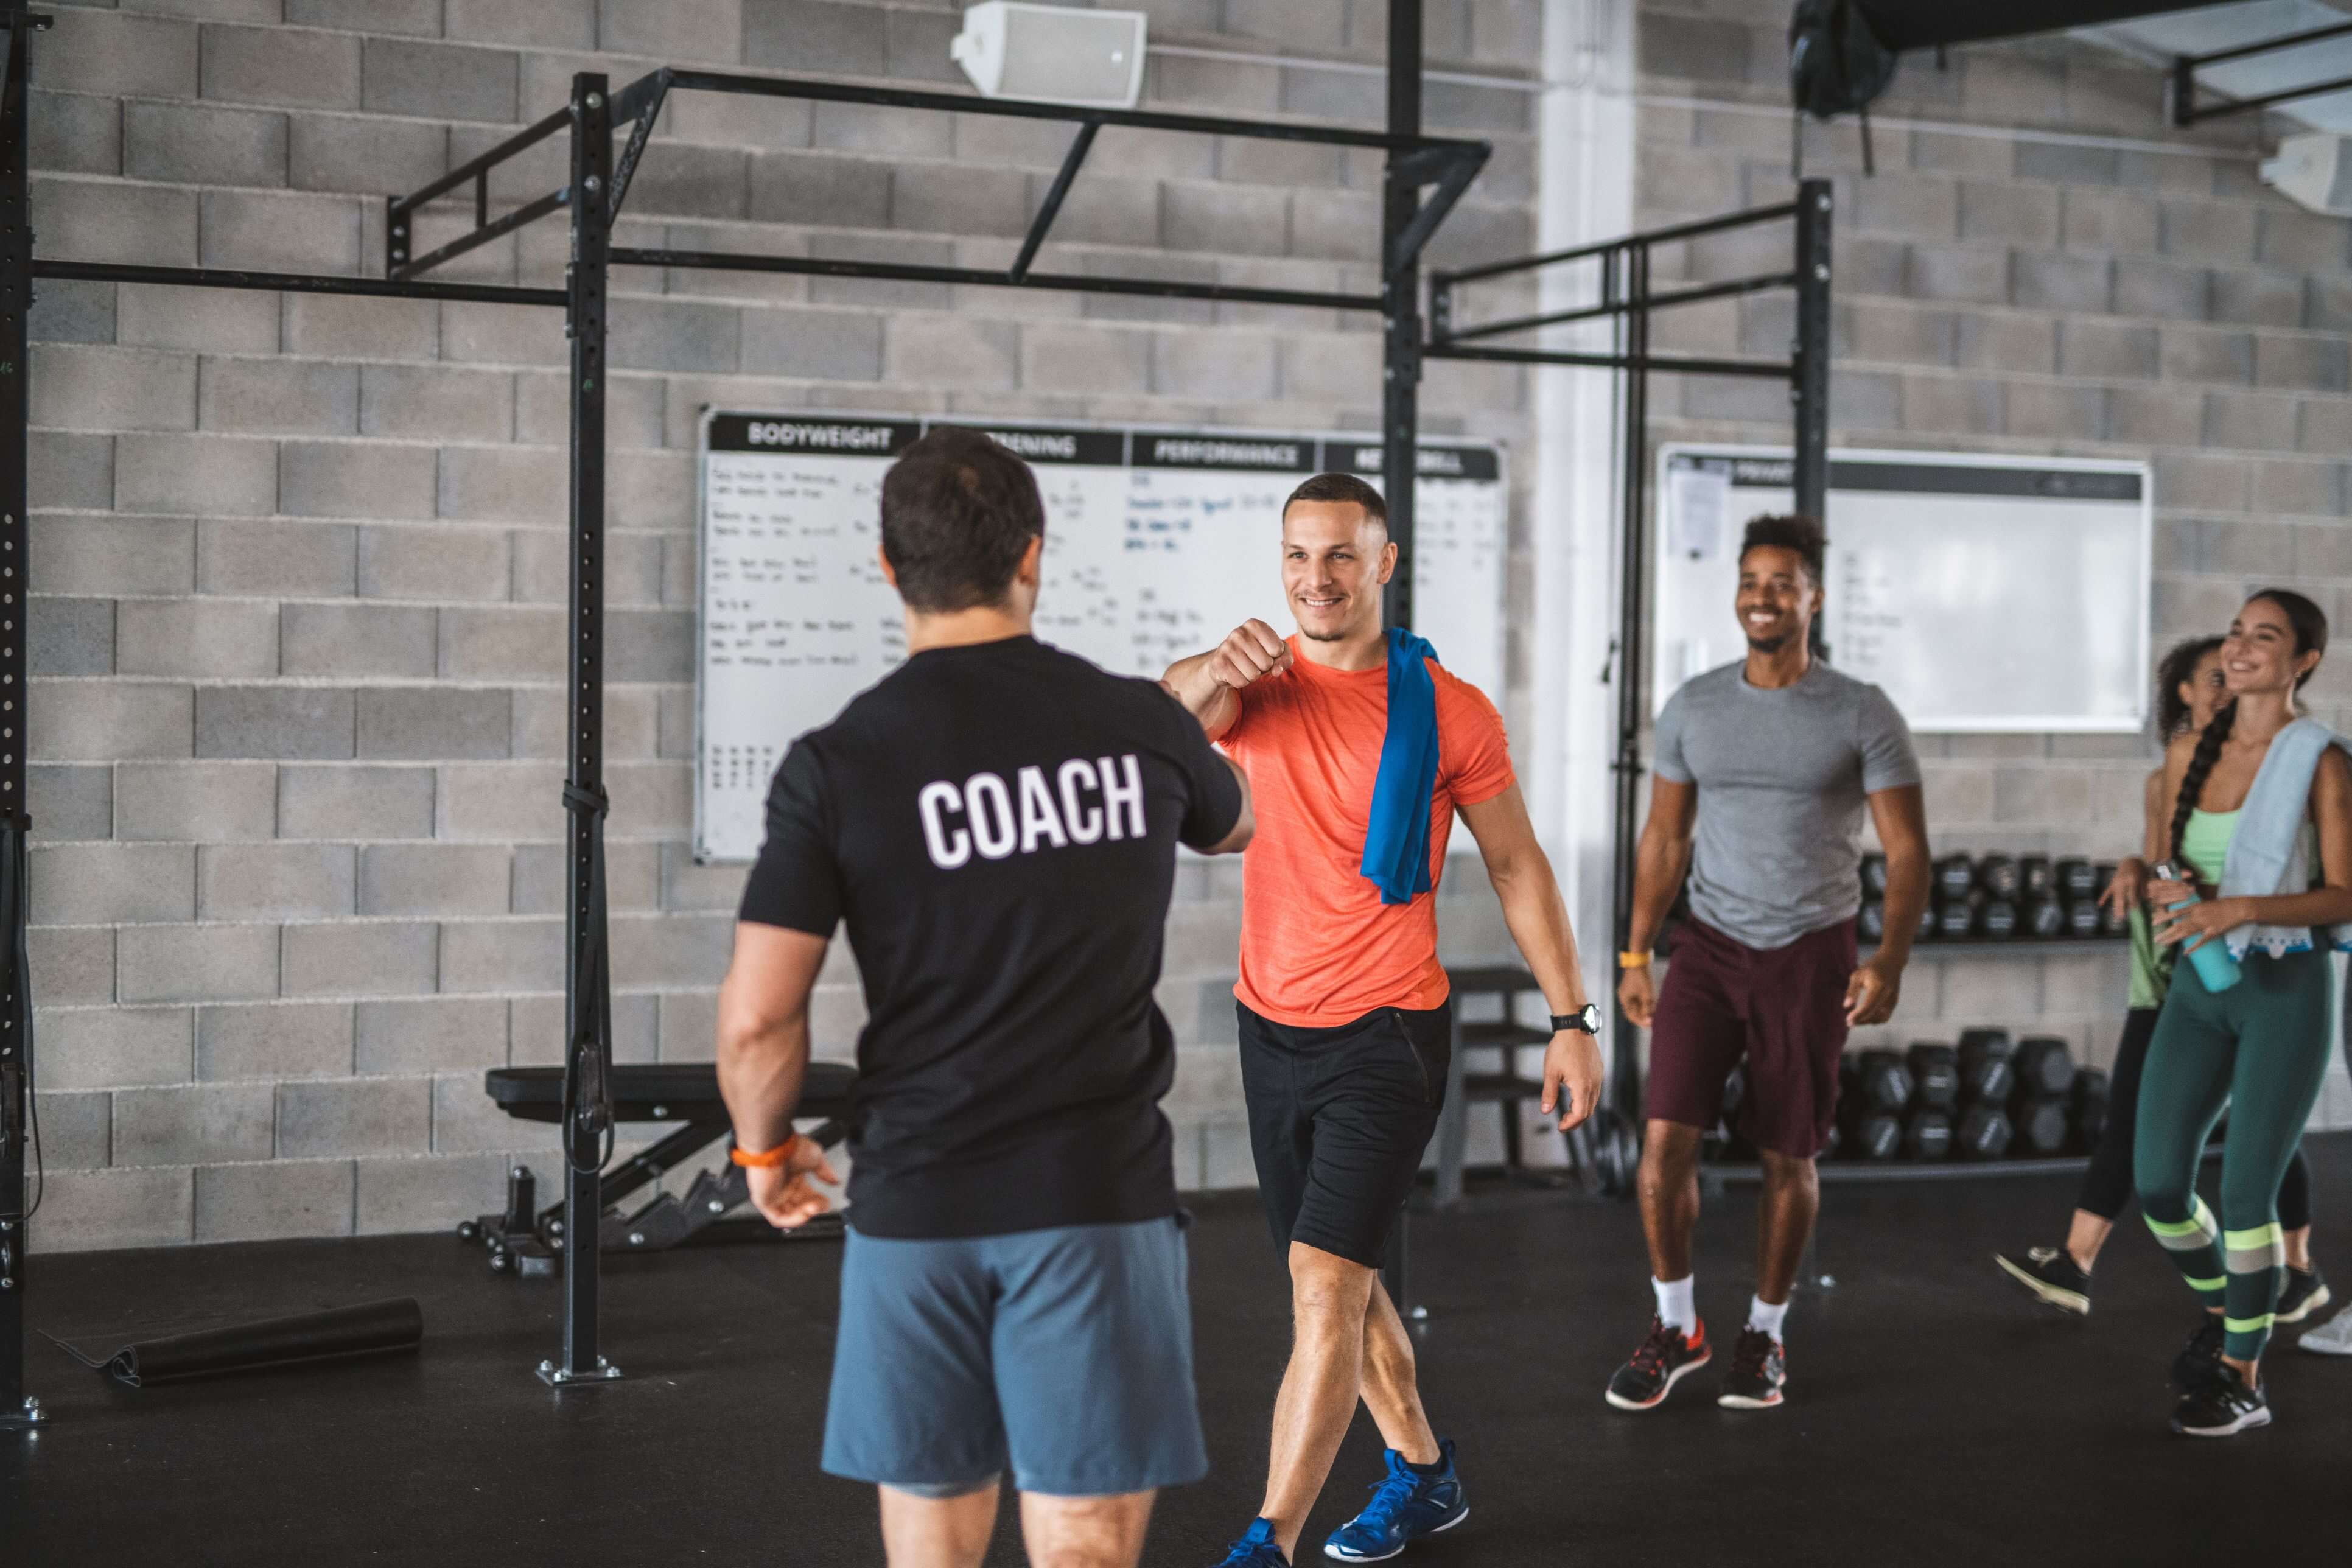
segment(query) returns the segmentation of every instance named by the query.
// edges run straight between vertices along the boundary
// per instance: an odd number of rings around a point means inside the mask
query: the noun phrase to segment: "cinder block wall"
[[[483,1069],[560,1059],[565,338],[551,310],[49,282],[38,288],[32,354],[35,912],[47,1249],[436,1228],[492,1205],[512,1158],[553,1169],[549,1142],[491,1110]],[[626,1061],[706,1059],[741,871],[689,858],[695,418],[706,403],[1355,428],[1376,423],[1379,343],[1367,318],[940,287],[633,270],[614,274],[608,737],[617,1049]],[[727,0],[68,0],[34,47],[34,219],[45,257],[376,274],[384,205],[564,102],[572,73],[687,61],[961,88],[946,52],[957,5]],[[630,194],[623,242],[1003,265],[1064,151],[1061,126],[681,94]],[[1062,217],[1053,267],[1372,291],[1378,162],[1309,146],[1108,132]],[[1172,1110],[1186,1185],[1248,1181],[1226,1000],[1239,910],[1234,867],[1190,866],[1170,925],[1164,1004],[1185,1047]],[[1498,155],[1433,252],[1457,260],[1532,248],[1533,110],[1524,91],[1433,82],[1431,128],[1493,137]],[[1161,42],[1376,64],[1386,22],[1380,0],[1145,0]],[[1153,107],[1380,122],[1379,75],[1170,55],[1151,66]],[[1431,62],[1517,73],[1538,58],[1537,0],[1431,0]],[[1527,443],[1525,381],[1510,368],[1433,366],[1427,427]],[[565,230],[552,219],[463,259],[450,277],[558,282]],[[1489,957],[1508,948],[1473,862],[1445,906],[1449,953]],[[817,1013],[821,1053],[846,1057],[862,1011],[845,953],[827,971]],[[510,205],[562,183],[561,140],[500,174],[493,195]],[[418,235],[436,245],[462,221],[457,203]],[[1523,668],[1505,705],[1524,729]]]
[[[2160,72],[2102,47],[2056,38],[1955,49],[1941,71],[1927,56],[1906,58],[1878,114],[1875,177],[1864,178],[1855,125],[1808,129],[1807,171],[1835,175],[1833,442],[1844,445],[2137,458],[2154,466],[2156,644],[2223,629],[2249,587],[2290,583],[2320,601],[2340,631],[2352,630],[2352,413],[2346,332],[2352,328],[2352,224],[2305,211],[2259,184],[2254,162],[2287,126],[2233,118],[2183,132],[2163,123]],[[1785,71],[1788,6],[1778,0],[1641,0],[1638,194],[1644,226],[1785,199],[1792,193]],[[2053,735],[1927,739],[1928,818],[1937,850],[2053,849],[2117,856],[2137,845],[2152,738]],[[1901,1015],[1865,1043],[1941,1037],[1977,1022],[2061,1034],[2104,1062],[2121,1026],[2126,970],[2120,958],[1926,960],[1912,966]],[[1787,442],[1785,394],[1761,384],[1660,380],[1654,437]],[[1682,350],[1784,353],[1793,319],[1783,299],[1762,295],[1660,317],[1662,343]],[[1693,279],[1733,278],[1786,259],[1773,236],[1662,253],[1661,272]],[[2340,645],[2306,695],[2320,718],[2352,724],[2352,662]],[[2320,1110],[2326,1121],[2352,1123],[2352,1086],[2337,1064]]]

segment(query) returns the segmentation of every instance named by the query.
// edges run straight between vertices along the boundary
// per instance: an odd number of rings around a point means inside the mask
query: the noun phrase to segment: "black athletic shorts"
[[[1276,1024],[1237,1002],[1242,1075],[1262,1199],[1277,1247],[1299,1242],[1367,1266],[1380,1267],[1391,1228],[1408,1195],[1443,1104],[1451,1054],[1451,1002],[1432,1011],[1382,1008],[1345,1025],[1314,1029]]]

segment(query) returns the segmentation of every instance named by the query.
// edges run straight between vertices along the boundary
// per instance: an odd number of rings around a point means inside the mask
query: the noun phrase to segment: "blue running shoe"
[[[1257,1518],[1233,1548],[1218,1568],[1292,1568],[1274,1540],[1273,1525],[1267,1519]]]
[[[1358,1517],[1328,1538],[1324,1550],[1327,1557],[1348,1563],[1379,1562],[1399,1555],[1412,1541],[1452,1529],[1469,1516],[1463,1487],[1454,1471],[1454,1444],[1451,1438],[1441,1440],[1442,1470],[1433,1477],[1415,1471],[1396,1450],[1386,1451],[1387,1477],[1374,1487],[1372,1500]]]

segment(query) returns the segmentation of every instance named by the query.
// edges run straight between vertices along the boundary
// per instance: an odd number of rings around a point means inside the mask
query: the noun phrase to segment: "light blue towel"
[[[2292,895],[2307,891],[2311,881],[2311,867],[2298,848],[2309,813],[2308,801],[2320,758],[2330,744],[2352,752],[2352,744],[2315,719],[2304,718],[2292,721],[2273,737],[2243,805],[2226,857],[2219,891],[2222,897]],[[2224,933],[2231,957],[2242,960],[2256,947],[2275,957],[2315,946],[2312,930],[2248,923]],[[2336,926],[2326,933],[2336,947],[2352,952],[2352,926]]]
[[[1439,754],[1434,680],[1426,662],[1438,659],[1435,649],[1425,640],[1400,627],[1387,630],[1388,701],[1386,729],[1378,766],[1360,871],[1379,886],[1383,904],[1404,904],[1433,888],[1429,868],[1429,832]]]

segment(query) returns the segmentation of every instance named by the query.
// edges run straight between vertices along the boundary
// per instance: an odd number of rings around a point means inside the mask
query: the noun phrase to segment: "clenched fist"
[[[1209,672],[1219,685],[1237,691],[1262,678],[1289,668],[1295,658],[1284,639],[1264,622],[1252,618],[1230,633],[1210,655]]]

